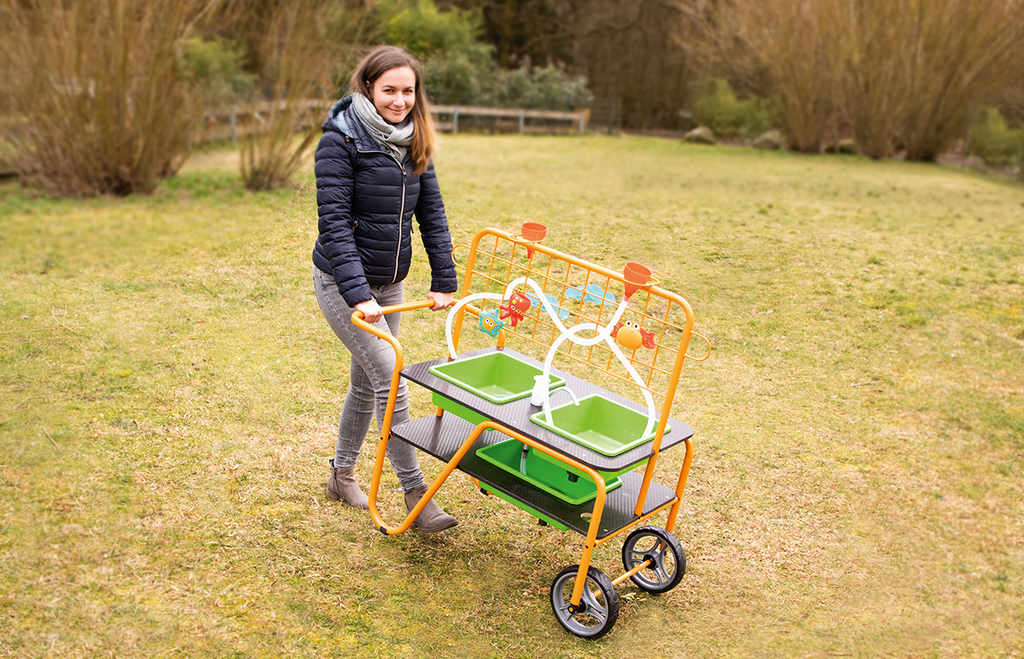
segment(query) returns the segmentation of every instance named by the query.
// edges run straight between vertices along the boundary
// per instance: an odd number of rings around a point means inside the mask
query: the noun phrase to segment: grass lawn
[[[674,591],[654,598],[625,583],[619,622],[607,637],[591,644],[564,633],[551,612],[546,590],[559,570],[578,561],[583,537],[543,527],[513,506],[478,494],[467,477],[455,475],[438,497],[462,524],[439,535],[382,536],[365,513],[325,500],[323,489],[349,362],[320,315],[312,293],[310,253],[316,233],[315,188],[308,168],[297,190],[254,195],[242,190],[231,152],[204,152],[152,197],[74,201],[38,199],[8,183],[0,191],[0,657],[744,657],[751,656],[948,657],[1024,655],[1024,188],[937,166],[694,146],[652,138],[445,136],[437,165],[457,243],[488,225],[510,230],[529,219],[549,225],[547,244],[617,270],[629,259],[652,266],[664,287],[687,297],[714,349],[709,361],[686,366],[673,414],[695,427],[695,459],[676,532],[690,560],[687,575]],[[442,356],[443,315],[417,311],[402,322],[408,360]],[[401,521],[398,483],[388,469],[381,496],[388,521]],[[406,288],[407,299],[424,298],[429,277],[420,253]],[[613,577],[621,573],[618,544],[597,550],[594,564]],[[683,451],[665,453],[658,480],[671,483]],[[431,412],[428,393],[413,386],[413,415]],[[368,484],[376,442],[370,437],[358,472]],[[428,475],[441,464],[424,456]]]

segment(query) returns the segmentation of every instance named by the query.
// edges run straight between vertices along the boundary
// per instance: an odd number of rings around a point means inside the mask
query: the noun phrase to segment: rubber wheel
[[[589,567],[587,578],[579,606],[574,612],[570,610],[571,598],[577,577],[579,565],[566,568],[559,573],[552,584],[550,594],[553,611],[560,624],[569,632],[582,638],[591,640],[599,638],[611,630],[617,619],[619,611],[619,599],[614,587],[606,575],[594,567]]]
[[[669,591],[677,585],[685,573],[686,559],[682,547],[674,535],[666,530],[655,526],[645,526],[635,530],[628,535],[622,547],[623,566],[628,571],[649,560],[651,564],[629,578],[638,588],[651,593],[661,593]]]

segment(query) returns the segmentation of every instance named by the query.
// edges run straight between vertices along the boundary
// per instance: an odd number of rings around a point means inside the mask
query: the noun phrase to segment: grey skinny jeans
[[[314,266],[313,271],[314,286],[319,306],[329,325],[351,354],[350,387],[341,410],[334,465],[337,469],[355,465],[375,411],[379,432],[384,418],[395,360],[394,350],[390,344],[355,326],[351,321],[352,308],[345,302],[332,275],[326,274]],[[424,477],[417,460],[416,449],[405,442],[394,439],[388,442],[387,455],[404,491],[408,492],[424,484]],[[371,286],[371,294],[381,307],[402,303],[402,283],[384,286]],[[403,378],[399,386],[392,419],[393,426],[409,420],[407,386]],[[399,332],[400,312],[384,315],[374,326],[397,337]]]

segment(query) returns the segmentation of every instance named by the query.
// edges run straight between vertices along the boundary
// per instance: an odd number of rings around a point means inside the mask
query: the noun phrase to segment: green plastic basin
[[[523,444],[514,438],[478,449],[476,453],[479,457],[544,491],[572,505],[579,505],[596,497],[596,485],[588,475],[537,450],[529,449],[526,455],[525,464],[522,458]],[[601,473],[606,485],[606,493],[622,485],[621,481],[618,477]],[[545,518],[527,507],[519,506],[538,517]]]
[[[509,402],[530,395],[535,383],[534,377],[542,374],[542,369],[522,361],[503,352],[492,352],[431,367],[429,371],[436,376],[491,402],[499,404]],[[564,379],[552,374],[550,389],[566,384]]]
[[[547,423],[543,411],[531,415],[532,421],[564,437],[606,456],[613,457],[625,452],[653,438],[657,421],[649,434],[644,434],[648,419],[646,414],[624,406],[600,395],[595,394],[580,399],[578,406],[571,402],[551,409],[552,424]],[[666,426],[666,433],[671,429]]]

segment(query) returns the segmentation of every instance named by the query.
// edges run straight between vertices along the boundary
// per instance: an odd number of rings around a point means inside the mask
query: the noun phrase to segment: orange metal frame
[[[685,454],[672,500],[645,514],[644,509],[684,360],[704,361],[711,353],[698,359],[686,354],[693,334],[707,342],[706,338],[693,332],[693,311],[682,297],[658,287],[656,280],[641,287],[630,300],[631,305],[641,296],[642,312],[627,310],[642,323],[655,328],[651,355],[634,350],[630,362],[648,373],[644,389],[664,401],[634,513],[635,521],[598,541],[597,537],[605,503],[606,487],[603,478],[593,469],[493,420],[478,424],[428,488],[426,494],[398,526],[387,526],[378,511],[377,498],[405,352],[396,338],[365,321],[361,312],[353,312],[352,323],[389,343],[395,351],[396,358],[369,495],[370,516],[382,533],[393,535],[405,532],[485,430],[495,429],[588,475],[594,481],[597,492],[570,604],[580,604],[593,551],[598,546],[635,527],[668,508],[667,531],[673,531],[693,456],[692,438],[685,441]],[[605,292],[614,284],[625,284],[624,275],[498,229],[483,229],[474,236],[471,246],[455,245],[453,259],[460,249],[468,249],[465,265],[461,298],[473,293],[474,280],[483,281],[483,291],[494,292],[518,277],[527,276],[540,283],[546,295],[551,290],[560,310],[576,306],[572,312],[580,321],[601,324],[607,302],[601,302],[595,315],[585,302],[589,284],[596,284]],[[557,337],[556,326],[536,306],[516,328],[507,325],[498,333],[497,346],[503,348],[510,334],[531,344],[549,347]],[[592,346],[584,351],[574,351],[572,344],[557,354],[637,387],[636,383],[610,370],[613,354],[603,346]],[[466,313],[478,318],[488,300],[479,306],[465,305],[455,318],[452,340],[457,350]],[[431,299],[385,307],[385,314],[433,307]],[[644,562],[611,582],[617,585],[646,567]],[[570,289],[582,290],[578,304],[566,295]],[[669,355],[671,367],[661,364],[661,355]],[[683,315],[682,324],[675,322],[673,313]],[[572,283],[578,269],[583,280]],[[679,333],[678,344],[671,341]]]

